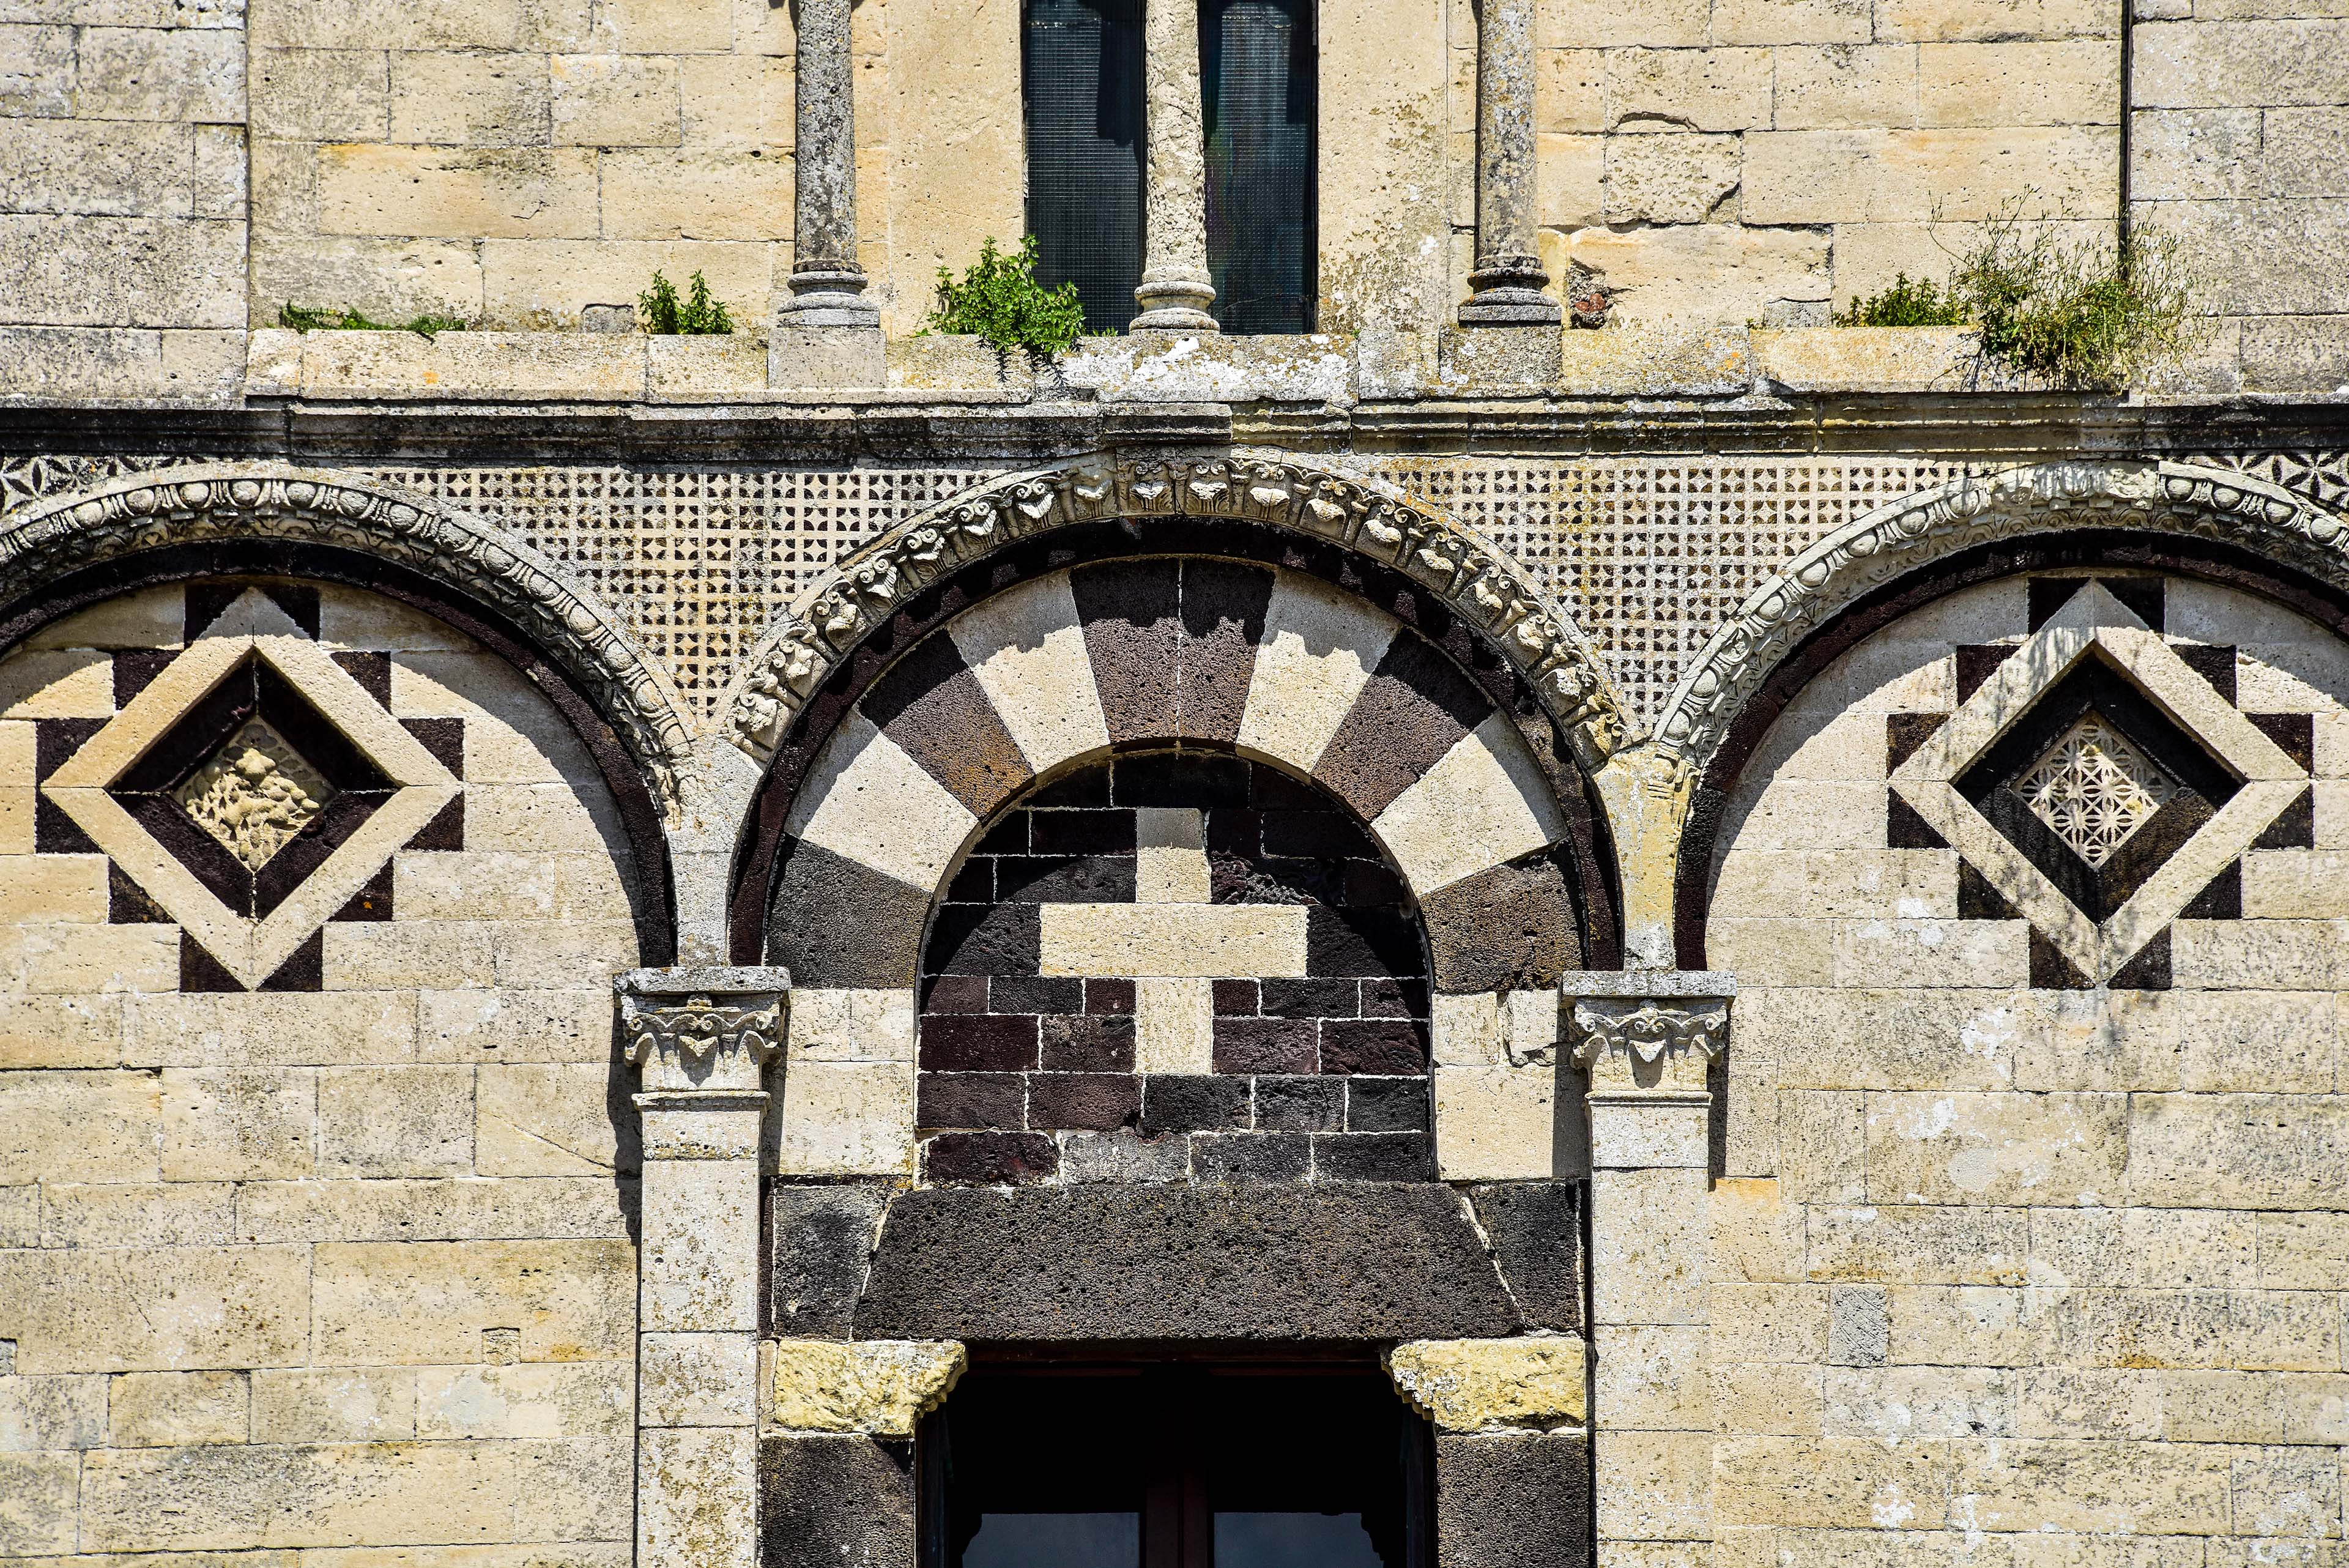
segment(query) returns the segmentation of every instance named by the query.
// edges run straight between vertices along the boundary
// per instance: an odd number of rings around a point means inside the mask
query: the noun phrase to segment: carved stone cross
[[[1202,814],[1196,809],[1138,809],[1135,903],[1048,904],[1041,907],[1040,972],[1048,976],[1133,979],[1136,983],[1136,1071],[1147,1073],[1205,1073],[1212,1071],[1213,981],[1219,978],[1301,977],[1307,973],[1307,908],[1298,904],[1214,904]]]

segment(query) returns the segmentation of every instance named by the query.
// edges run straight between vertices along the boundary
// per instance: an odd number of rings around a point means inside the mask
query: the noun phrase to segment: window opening
[[[1038,241],[1037,279],[1048,287],[1075,282],[1089,333],[1122,332],[1137,312],[1134,294],[1142,270],[1143,41],[1141,0],[1026,0],[1023,32],[1023,72],[1028,169],[1027,227]]]
[[[1209,270],[1216,296],[1210,308],[1226,331],[1235,333],[1304,333],[1313,330],[1316,232],[1316,49],[1311,0],[1202,0],[1200,38],[1206,180],[1206,223]]]
[[[923,1430],[924,1568],[1423,1568],[1427,1429],[1379,1374],[1353,1368],[1152,1366],[973,1370]]]

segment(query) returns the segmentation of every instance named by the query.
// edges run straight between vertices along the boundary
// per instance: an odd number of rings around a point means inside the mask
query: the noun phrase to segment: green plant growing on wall
[[[1945,286],[1899,275],[1889,288],[1856,302],[1834,318],[1837,326],[1971,326],[1980,333],[1982,358],[2023,376],[2073,390],[2116,390],[2141,383],[2150,372],[2183,360],[2202,328],[2194,300],[2200,283],[2176,236],[2133,227],[2114,248],[2060,239],[2044,225],[2026,229],[2021,209],[2028,192],[1984,223],[1968,247],[1954,254],[1951,278]]]
[[[652,275],[651,286],[638,296],[639,316],[646,333],[657,335],[715,335],[730,333],[736,328],[727,304],[712,297],[701,270],[690,274],[688,295],[681,300],[674,286],[657,268]]]
[[[1037,239],[1031,234],[1023,239],[1017,254],[1003,253],[990,235],[984,241],[979,256],[958,282],[947,266],[938,268],[937,301],[926,324],[925,332],[978,335],[1001,351],[1021,350],[1037,358],[1050,358],[1067,351],[1083,332],[1083,313],[1073,282],[1048,289],[1036,281]]]
[[[378,322],[354,309],[300,307],[288,301],[281,308],[278,326],[304,332],[321,330],[396,331],[414,332],[429,339],[439,333],[466,330],[469,324],[463,317],[436,313],[422,313],[402,322]]]

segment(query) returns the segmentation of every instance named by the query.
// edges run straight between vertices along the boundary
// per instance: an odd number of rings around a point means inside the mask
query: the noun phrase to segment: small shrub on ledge
[[[924,333],[978,335],[1000,351],[1022,350],[1033,358],[1049,359],[1066,352],[1084,331],[1083,313],[1073,281],[1048,289],[1036,281],[1037,239],[1025,236],[1017,254],[1000,252],[991,235],[985,240],[978,258],[957,282],[949,268],[940,266],[937,276],[937,303],[926,322]]]
[[[1898,275],[1891,287],[1853,304],[1833,318],[1837,326],[1968,326],[1979,330],[1982,358],[2019,374],[2071,390],[2118,390],[2141,382],[2150,372],[2178,363],[2190,349],[2199,328],[2193,298],[2198,281],[2176,236],[2131,228],[2115,250],[2060,241],[2045,229],[2025,235],[2017,205],[1989,222],[1971,246],[1958,254],[1947,287]]]
[[[719,335],[732,333],[736,328],[727,304],[712,296],[701,270],[690,274],[688,294],[683,299],[659,269],[654,272],[650,287],[638,296],[639,315],[645,332],[654,335]]]
[[[467,330],[469,324],[464,317],[427,312],[400,322],[378,322],[354,309],[300,307],[288,301],[280,308],[278,326],[303,332],[331,330],[412,332],[429,339],[440,333]]]

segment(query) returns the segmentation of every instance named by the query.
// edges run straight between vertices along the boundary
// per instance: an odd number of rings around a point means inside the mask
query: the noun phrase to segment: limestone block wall
[[[393,317],[434,309],[506,329],[624,324],[656,267],[679,284],[698,268],[744,327],[763,325],[792,261],[793,34],[791,7],[742,0],[561,0],[517,6],[451,5],[419,14],[328,0],[266,0],[254,16],[254,324],[274,325],[281,303],[353,305]],[[970,11],[874,1],[854,10],[861,254],[895,331],[917,329],[939,264],[967,265],[985,234],[1017,239],[1023,177],[1017,6],[1001,0]]]
[[[1720,1562],[2305,1563],[2327,1559],[2343,1535],[2344,1101],[2339,1075],[2343,732],[2349,646],[2254,593],[2172,573],[2085,581],[2078,570],[1988,581],[1892,621],[1811,680],[1753,753],[1722,829],[1706,929],[1706,959],[1739,974],[1724,1172],[1715,1189],[1710,1366],[1720,1433],[1697,1508],[1708,1511]],[[2073,722],[2069,702],[2122,732],[2080,794],[2128,834],[2092,867],[2069,843],[2095,843],[2079,817],[2050,826],[2024,801],[2045,727]],[[1982,728],[2002,717],[2024,742],[1974,763]],[[2095,918],[2085,947],[2072,906]]]
[[[2302,267],[2293,257],[2340,253],[2349,238],[2349,23],[2325,7],[2187,1],[2181,4],[2140,4],[2135,34],[2133,215],[2186,237],[2201,258],[2230,258],[2213,270],[2214,303],[2227,337],[2238,340],[2245,386],[2261,389],[2333,387],[2349,380],[2349,288],[2336,269]]]
[[[607,798],[580,742],[516,670],[449,628],[375,595],[278,579],[255,587],[211,582],[140,591],[51,624],[0,662],[0,1554],[15,1561],[152,1552],[272,1552],[274,1563],[354,1564],[379,1548],[481,1563],[623,1564],[630,1556],[636,1331],[635,1116],[616,1116],[610,976],[638,952]],[[110,758],[182,766],[226,729],[237,784],[199,769],[211,798],[177,832],[153,805],[170,779],[43,790]],[[228,971],[255,958],[226,901],[255,899],[290,955],[252,990]],[[249,879],[229,845],[316,822]],[[421,787],[430,819],[419,829],[399,797]],[[259,698],[221,706],[239,679],[260,683]],[[362,764],[391,773],[397,791],[367,785]],[[254,715],[285,743],[254,739]]]
[[[1570,260],[1602,273],[1627,323],[1662,318],[1825,325],[1829,311],[1889,284],[1896,273],[1942,277],[1971,224],[2031,192],[2027,216],[2108,230],[2119,202],[2120,10],[2098,0],[2053,0],[2050,4],[1840,0],[1770,5],[1737,0],[1661,0],[1605,12],[1551,0],[1542,6],[1540,115],[1543,252],[1554,275]]]
[[[240,0],[74,0],[0,5],[0,358],[11,366],[12,389],[61,397],[221,396],[240,384],[243,358],[246,151],[243,7]]]

